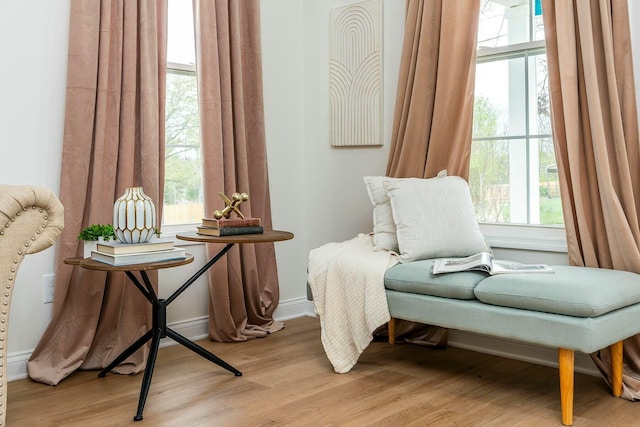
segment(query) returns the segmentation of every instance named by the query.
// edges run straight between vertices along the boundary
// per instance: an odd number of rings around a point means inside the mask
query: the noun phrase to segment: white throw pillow
[[[398,242],[396,236],[396,227],[394,222],[389,198],[384,187],[384,182],[391,180],[403,180],[400,178],[393,178],[382,176],[365,176],[364,180],[369,197],[374,207],[373,214],[373,234],[374,251],[380,251],[384,250],[398,253]]]
[[[475,216],[468,184],[464,179],[454,176],[447,176],[427,179],[410,178],[399,181],[384,181],[384,187],[389,198],[395,225],[401,262],[407,262],[423,259],[446,257],[462,257],[484,251],[491,252],[480,230]]]

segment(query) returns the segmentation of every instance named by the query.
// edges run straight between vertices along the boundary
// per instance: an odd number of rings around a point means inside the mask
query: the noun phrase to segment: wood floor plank
[[[97,378],[97,371],[77,372],[53,388],[27,379],[9,383],[7,426],[108,426],[177,426],[451,426],[561,426],[558,374],[557,369],[454,348],[438,350],[407,344],[391,345],[383,341],[375,341],[369,346],[352,371],[346,374],[335,374],[321,346],[319,320],[312,318],[287,320],[285,329],[265,338],[242,343],[216,343],[204,340],[198,343],[244,372],[240,378],[180,346],[165,347],[160,350],[142,422],[133,422],[142,376],[110,374],[103,378]],[[574,426],[636,426],[640,419],[640,404],[613,397],[603,379],[577,373],[575,381]]]

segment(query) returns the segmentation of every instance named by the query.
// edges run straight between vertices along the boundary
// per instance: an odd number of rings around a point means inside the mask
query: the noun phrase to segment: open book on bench
[[[491,254],[487,252],[482,252],[471,256],[460,258],[441,258],[434,261],[432,273],[437,274],[475,270],[481,270],[491,275],[500,274],[544,273],[553,273],[553,271],[547,264],[524,264],[516,262],[503,260],[495,260]]]

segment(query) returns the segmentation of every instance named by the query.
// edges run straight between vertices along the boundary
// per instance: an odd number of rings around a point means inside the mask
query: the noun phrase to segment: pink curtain
[[[440,170],[447,169],[449,175],[468,176],[472,129],[476,56],[476,39],[479,17],[480,1],[408,0],[404,39],[397,94],[390,155],[387,166],[387,175],[395,177],[434,177]]]
[[[476,55],[476,39],[479,17],[480,1],[408,0],[402,55],[400,67],[391,145],[386,174],[393,177],[414,177],[425,178],[434,177],[441,170],[446,169],[449,175],[468,177],[472,129]],[[398,320],[395,327],[396,336],[413,343],[434,346],[445,346],[447,341],[447,330],[439,327]],[[376,335],[383,336],[389,332],[383,327]]]
[[[588,0],[573,2],[543,0],[543,13],[546,38],[554,139],[570,261],[572,265],[618,269],[640,273],[640,151],[627,0]],[[640,335],[624,341],[624,396],[629,399],[640,399]],[[605,350],[592,355],[605,378],[609,379],[610,365],[609,351]]]
[[[141,186],[154,201],[160,218],[164,175],[164,107],[166,52],[166,0],[72,0],[71,7],[64,138],[60,198],[65,208],[65,229],[60,237],[56,259],[56,284],[53,308],[53,318],[28,362],[28,371],[31,378],[54,386],[76,369],[98,369],[107,366],[109,362],[150,327],[150,306],[123,273],[95,272],[65,265],[63,259],[82,255],[83,245],[76,237],[83,227],[93,224],[110,224],[113,220],[113,203],[126,187]],[[143,369],[148,349],[132,356],[116,370],[122,373],[135,373]]]
[[[223,208],[224,204],[218,193],[247,192],[251,198],[241,206],[244,216],[259,217],[265,229],[271,229],[271,217],[263,110],[259,0],[194,0],[198,88],[200,111],[203,158],[205,211],[211,217],[214,210]],[[284,325],[272,319],[279,300],[279,290],[274,247],[272,243],[237,245],[219,262],[212,267],[209,273],[210,304],[209,335],[214,341],[242,341],[280,330]],[[207,252],[210,257],[222,248],[215,245],[208,245]]]

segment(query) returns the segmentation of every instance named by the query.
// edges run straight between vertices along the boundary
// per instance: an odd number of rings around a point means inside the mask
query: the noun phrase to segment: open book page
[[[432,274],[436,274],[474,270],[481,270],[490,273],[493,259],[491,254],[486,252],[482,252],[467,257],[459,258],[446,258],[436,259],[434,262]]]
[[[477,270],[483,271],[491,275],[499,274],[532,273],[553,273],[553,271],[548,265],[542,264],[524,264],[512,261],[500,260],[495,260],[491,254],[486,252],[482,252],[468,257],[458,258],[441,258],[434,261],[432,273],[437,274],[466,271]]]
[[[553,271],[548,265],[542,264],[524,264],[516,262],[511,261],[497,260],[493,260],[492,266],[490,274],[499,274],[520,273],[518,274],[527,273],[553,273]]]

